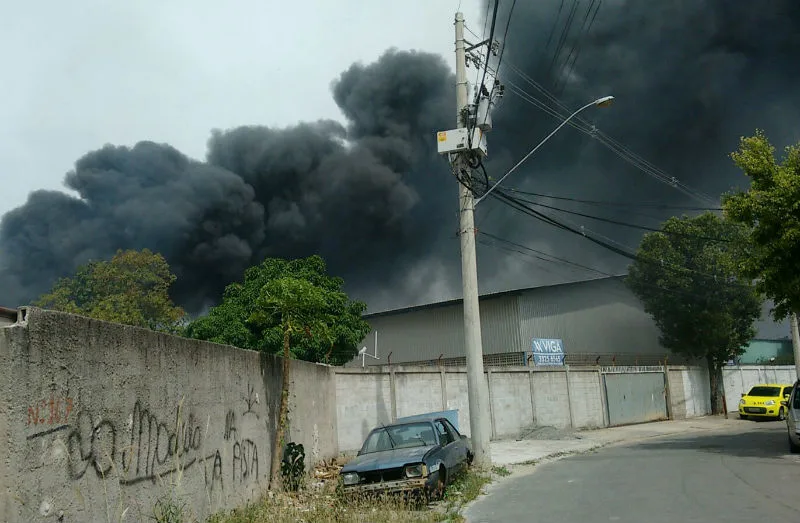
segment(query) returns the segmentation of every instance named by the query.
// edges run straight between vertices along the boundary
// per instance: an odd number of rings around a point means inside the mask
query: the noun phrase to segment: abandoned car
[[[462,435],[445,417],[434,417],[411,421],[399,422],[374,428],[368,435],[356,457],[342,468],[340,475],[345,493],[407,493],[418,492],[435,499],[441,497],[447,484],[472,463],[472,454],[468,438]]]

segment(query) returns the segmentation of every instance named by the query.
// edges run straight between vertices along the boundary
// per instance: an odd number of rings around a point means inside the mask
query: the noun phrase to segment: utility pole
[[[792,340],[794,359],[796,374],[796,379],[800,380],[800,332],[798,326],[798,318],[796,313],[792,313],[790,316],[790,321]]]
[[[471,189],[464,183],[459,183],[460,221],[459,235],[461,249],[465,347],[467,370],[471,439],[475,465],[479,467],[491,465],[491,458],[489,444],[491,430],[489,416],[488,390],[484,375],[476,259],[476,232],[474,224],[474,196]],[[457,111],[456,129],[469,129],[468,114],[469,97],[466,73],[466,52],[464,36],[464,15],[459,12],[455,18],[456,91]],[[459,179],[462,172],[471,172],[466,156],[472,152],[468,148],[467,152],[458,152],[451,155],[453,171]]]

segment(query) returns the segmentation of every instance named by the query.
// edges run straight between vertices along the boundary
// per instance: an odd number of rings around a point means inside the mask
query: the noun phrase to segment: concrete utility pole
[[[474,225],[474,196],[470,188],[459,182],[460,220],[459,232],[461,249],[465,345],[467,370],[471,439],[475,463],[478,467],[491,465],[491,458],[489,444],[490,437],[488,391],[484,375],[483,356],[480,319],[476,253],[476,233]],[[469,128],[466,117],[469,98],[466,73],[466,54],[464,36],[464,15],[459,12],[455,18],[456,91],[457,111],[457,128]],[[452,165],[457,177],[463,171],[471,172],[464,152],[459,152],[452,155]]]
[[[794,359],[796,374],[796,379],[800,379],[800,332],[798,326],[798,318],[796,313],[792,313],[790,316],[790,322],[792,339]]]

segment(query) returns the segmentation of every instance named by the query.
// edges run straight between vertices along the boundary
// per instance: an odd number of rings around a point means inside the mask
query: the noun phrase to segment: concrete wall
[[[271,445],[274,437],[281,385],[280,359],[262,354],[29,307],[18,324],[0,328],[0,485],[0,520],[6,522],[56,521],[73,522],[148,521],[156,500],[168,494],[201,518],[219,509],[236,507],[263,494],[268,482]],[[289,439],[305,444],[308,456],[327,457],[338,453],[335,407],[335,378],[332,368],[293,361]]]
[[[769,383],[792,384],[797,380],[795,368],[792,364],[783,366],[729,366],[723,368],[723,381],[728,411],[738,411],[738,405],[742,393],[746,393],[753,385]]]
[[[453,409],[458,410],[459,427],[462,433],[470,435],[466,372],[464,367],[397,367],[336,368],[336,383],[339,448],[343,451],[357,451],[370,429],[381,423],[386,423],[399,417]],[[552,426],[560,428],[590,429],[609,426],[609,417],[606,408],[601,368],[570,368],[490,367],[486,372],[494,439],[516,438],[536,426]],[[672,402],[671,411],[676,419],[706,415],[710,413],[707,372],[703,368],[677,367],[669,369]],[[625,372],[615,371],[615,376],[639,375],[635,368]]]

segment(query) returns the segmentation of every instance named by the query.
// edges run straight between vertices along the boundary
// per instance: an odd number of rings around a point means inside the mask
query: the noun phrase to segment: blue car
[[[345,493],[404,493],[421,492],[432,498],[440,498],[447,484],[472,463],[472,454],[468,438],[460,434],[446,418],[436,417],[395,423],[374,428],[367,437],[356,457],[342,468],[340,475]]]

